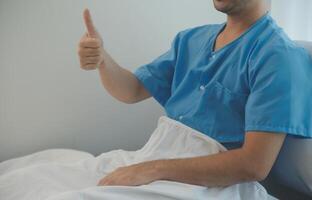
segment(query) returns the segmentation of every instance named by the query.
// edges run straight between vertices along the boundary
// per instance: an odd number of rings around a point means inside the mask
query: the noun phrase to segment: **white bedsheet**
[[[96,200],[160,200],[205,200],[215,199],[222,200],[260,200],[273,199],[259,183],[253,182],[238,184],[228,187],[219,187],[211,188],[169,181],[156,181],[150,184],[134,187],[116,186],[100,187],[96,186],[99,180],[118,167],[155,159],[192,157],[213,154],[226,150],[222,145],[209,137],[177,121],[171,119],[165,116],[160,116],[157,127],[154,131],[148,142],[140,149],[136,151],[113,150],[95,157],[88,153],[72,150],[60,149],[43,151],[20,158],[10,160],[0,163],[0,200]]]

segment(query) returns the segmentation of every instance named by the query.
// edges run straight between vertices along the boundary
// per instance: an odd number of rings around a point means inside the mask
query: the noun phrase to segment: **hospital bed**
[[[268,193],[274,196],[279,199],[286,200],[312,200],[312,139],[305,139],[290,137],[288,136],[282,148],[278,158],[272,170],[267,179],[260,183],[267,189]],[[307,49],[312,53],[312,42],[297,41],[298,44]],[[311,83],[312,85],[312,78]],[[311,103],[312,106],[312,100]]]

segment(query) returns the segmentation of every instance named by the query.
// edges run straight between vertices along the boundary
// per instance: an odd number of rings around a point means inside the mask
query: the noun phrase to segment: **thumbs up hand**
[[[94,26],[91,17],[90,13],[88,9],[85,9],[83,15],[85,24],[87,31],[87,32],[81,39],[79,43],[79,48],[78,52],[80,60],[80,65],[82,69],[87,70],[93,70],[97,69],[100,65],[104,63],[104,53],[103,42],[100,35],[99,35]]]

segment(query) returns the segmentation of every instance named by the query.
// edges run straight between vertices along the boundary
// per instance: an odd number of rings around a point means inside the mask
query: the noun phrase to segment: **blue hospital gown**
[[[302,137],[312,137],[312,59],[308,52],[291,41],[268,13],[259,19],[246,31],[240,37],[218,50],[214,51],[214,44],[218,34],[223,30],[226,24],[206,25],[189,29],[179,32],[172,43],[171,49],[150,63],[135,69],[134,74],[154,98],[165,110],[167,116],[199,131],[222,143],[243,143],[247,131],[258,131],[280,133],[286,133],[293,136]]]

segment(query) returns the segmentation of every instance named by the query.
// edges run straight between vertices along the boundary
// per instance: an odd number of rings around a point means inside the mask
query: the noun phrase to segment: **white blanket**
[[[134,187],[116,186],[100,187],[96,185],[100,179],[117,168],[122,166],[129,165],[145,161],[168,158],[176,158],[193,157],[214,154],[226,150],[222,145],[209,137],[179,122],[162,115],[158,121],[157,127],[154,131],[148,142],[140,149],[136,151],[113,150],[95,157],[88,153],[71,150],[63,150],[63,149],[43,151],[20,158],[10,160],[0,163],[0,200],[7,200],[95,200],[160,200],[158,199],[167,200],[208,200],[212,199],[225,200],[260,200],[273,199],[259,183],[253,182],[238,184],[228,187],[217,187],[211,188],[169,181],[158,181],[145,185]]]

